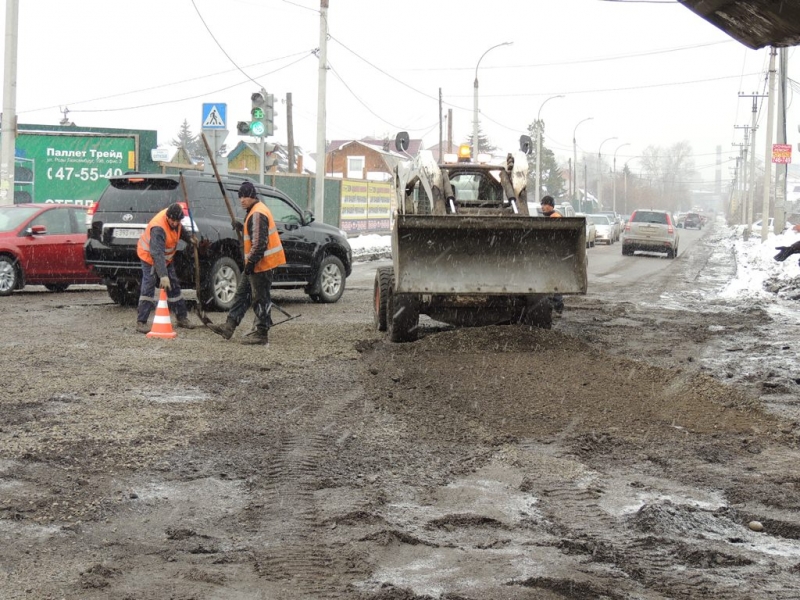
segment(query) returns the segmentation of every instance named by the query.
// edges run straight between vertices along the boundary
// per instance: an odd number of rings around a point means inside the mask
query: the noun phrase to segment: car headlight
[[[339,229],[340,234],[345,238],[349,237],[348,236],[346,231]]]

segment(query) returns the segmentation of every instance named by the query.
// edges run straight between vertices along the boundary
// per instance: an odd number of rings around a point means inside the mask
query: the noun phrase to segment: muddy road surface
[[[85,287],[54,295],[34,287],[1,299],[3,380],[0,397],[0,599],[263,599],[448,600],[738,598],[800,599],[800,370],[797,355],[797,307],[788,302],[763,306],[715,298],[735,266],[719,228],[706,231],[675,260],[636,256],[630,279],[620,278],[618,267],[593,272],[588,296],[566,298],[566,312],[548,332],[508,326],[456,330],[425,320],[418,342],[391,345],[372,327],[370,274],[354,277],[339,304],[317,306],[299,292],[277,292],[274,300],[300,318],[272,329],[269,349],[226,342],[207,329],[179,330],[175,340],[149,339],[134,332],[135,312],[112,304],[101,287]],[[620,252],[618,245],[589,253],[598,266]]]

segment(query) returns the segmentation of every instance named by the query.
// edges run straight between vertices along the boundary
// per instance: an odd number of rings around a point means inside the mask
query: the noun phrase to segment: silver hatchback
[[[622,240],[622,255],[633,255],[635,251],[642,251],[662,253],[666,253],[668,258],[672,259],[676,257],[678,253],[679,235],[671,216],[668,212],[659,210],[635,210],[625,227]]]

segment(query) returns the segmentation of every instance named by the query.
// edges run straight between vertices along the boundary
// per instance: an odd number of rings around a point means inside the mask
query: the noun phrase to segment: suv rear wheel
[[[107,291],[109,296],[114,303],[123,306],[134,306],[138,305],[138,300],[140,293],[140,284],[136,282],[121,282],[111,283],[107,284]]]
[[[315,281],[311,290],[307,292],[312,300],[319,303],[333,303],[337,302],[344,292],[345,286],[345,269],[341,260],[335,256],[329,254],[322,261]]]
[[[234,296],[240,280],[241,274],[237,262],[228,256],[222,256],[214,262],[209,272],[204,285],[201,289],[202,296],[199,300],[203,306],[222,311],[229,311],[233,304]]]

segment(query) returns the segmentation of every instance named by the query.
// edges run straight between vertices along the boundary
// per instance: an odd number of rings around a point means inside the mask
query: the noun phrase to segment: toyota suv
[[[622,255],[632,255],[638,250],[651,252],[666,253],[668,258],[672,259],[676,257],[678,253],[679,236],[677,229],[674,225],[671,216],[668,212],[660,210],[635,210],[624,229],[622,241]]]
[[[136,250],[139,237],[155,213],[178,201],[185,209],[184,227],[194,231],[199,240],[200,284],[198,301],[207,309],[229,310],[243,269],[243,254],[217,179],[204,173],[186,172],[184,176],[185,193],[178,174],[132,174],[110,178],[108,186],[87,216],[88,237],[84,247],[85,262],[102,276],[110,297],[116,304],[133,306],[138,303],[141,274],[141,263]],[[334,303],[343,295],[346,279],[352,270],[352,252],[345,233],[335,227],[315,221],[313,213],[303,210],[281,191],[269,186],[255,184],[260,198],[269,208],[276,222],[287,262],[273,272],[273,288],[303,288],[314,302]],[[176,273],[184,289],[195,289],[195,269],[194,254],[181,240],[175,260]],[[237,220],[243,222],[245,214],[238,200],[238,188],[246,178],[230,176],[220,178]]]

